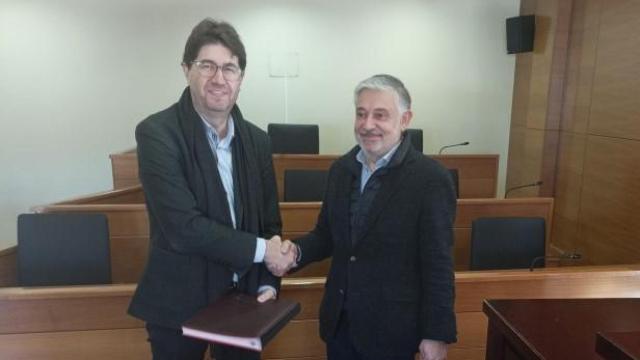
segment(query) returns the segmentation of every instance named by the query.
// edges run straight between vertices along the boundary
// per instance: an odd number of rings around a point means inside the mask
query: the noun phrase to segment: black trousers
[[[408,354],[401,356],[397,356],[391,357],[387,356],[381,357],[364,355],[357,350],[353,344],[352,338],[350,334],[348,316],[345,310],[341,314],[337,329],[334,337],[327,340],[326,346],[327,352],[327,360],[414,360],[415,353]]]
[[[153,360],[202,360],[206,351],[209,346],[207,342],[198,340],[183,336],[181,330],[173,329],[147,323],[146,327],[152,352]],[[226,346],[216,345],[213,348],[213,358],[217,360],[260,360],[260,353]]]

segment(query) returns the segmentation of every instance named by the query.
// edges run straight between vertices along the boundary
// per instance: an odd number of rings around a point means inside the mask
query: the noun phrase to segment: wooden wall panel
[[[519,57],[515,77],[510,150],[507,173],[507,188],[540,169],[542,179],[555,179],[551,194],[544,186],[539,193],[556,197],[551,246],[558,251],[577,251],[583,253],[587,262],[594,264],[610,264],[640,261],[639,219],[633,206],[638,202],[637,152],[640,147],[640,39],[640,2],[632,0],[606,1],[602,0],[546,1],[522,0],[521,12],[525,14],[535,13],[541,26],[535,35],[542,37],[533,54]],[[544,141],[530,139],[537,137],[529,131],[539,127],[539,120],[544,110],[545,129],[555,129],[559,103],[561,111],[559,142],[553,154],[554,140],[547,132]],[[568,49],[562,46],[562,37],[568,36]],[[542,92],[547,78],[549,86],[546,95]],[[566,68],[560,69],[564,56]],[[531,144],[543,144],[542,150]],[[542,158],[541,163],[530,160]],[[523,125],[522,117],[528,118]],[[556,90],[563,87],[561,94]],[[522,90],[528,86],[529,92]]]
[[[535,9],[536,21],[536,31],[534,39],[534,50],[532,58],[531,75],[529,82],[529,102],[526,125],[528,128],[541,130],[546,129],[548,105],[549,105],[549,93],[553,60],[553,49],[556,36],[556,29],[558,26],[558,8],[562,1],[537,1]]]
[[[552,29],[554,38],[552,43],[553,49],[550,53],[552,57],[549,80],[548,99],[548,103],[544,129],[549,130],[559,130],[561,121],[562,114],[565,79],[565,73],[567,64],[569,48],[569,38],[571,31],[572,15],[574,2],[572,1],[560,1],[549,11],[557,18],[554,23],[555,28]],[[544,155],[554,157],[557,151],[547,151]],[[553,173],[543,169],[544,174]],[[550,133],[557,136],[557,131]],[[553,3],[549,1],[548,4]]]
[[[534,14],[536,18],[536,28],[533,53],[518,54],[516,58],[516,68],[509,150],[506,189],[540,180],[544,183],[538,188],[530,188],[513,193],[509,196],[554,196],[559,130],[562,116],[565,73],[571,26],[572,1],[564,0],[544,1],[522,0],[521,5],[521,14]]]
[[[593,80],[596,64],[600,15],[600,0],[582,0],[574,2],[574,10],[572,20],[571,37],[567,68],[560,145],[558,149],[558,160],[556,175],[554,226],[552,230],[552,245],[562,251],[576,251],[584,254],[586,250],[584,245],[580,215],[583,177],[584,157],[586,149],[586,133],[588,126],[590,114]]]
[[[633,0],[602,1],[597,59],[597,64],[593,86],[593,95],[589,128],[589,133],[613,137],[640,140],[640,98],[639,94],[640,84],[640,21],[640,2]]]
[[[599,28],[600,0],[580,0],[574,2],[574,6],[566,75],[566,82],[561,127],[563,132],[568,132],[585,134],[588,126],[594,72],[595,70]]]
[[[535,14],[537,2],[537,0],[522,0],[520,3],[520,14],[525,15]]]
[[[545,137],[545,131],[520,127],[512,127],[510,133],[509,157],[508,162],[508,169],[505,192],[510,188],[535,182],[542,179],[540,170],[543,164],[543,153]],[[538,187],[529,187],[509,192],[508,197],[528,197],[537,196],[539,192]]]
[[[544,149],[542,157],[541,173],[540,180],[544,182],[539,186],[538,196],[549,197],[553,197],[555,191],[556,177],[557,159],[558,155],[557,151],[560,139],[560,132],[557,130],[545,130],[545,135],[543,145]]]
[[[562,135],[559,148],[558,169],[559,171],[571,173],[582,178],[584,163],[584,156],[586,149],[586,135],[580,133],[566,132],[562,132]]]
[[[512,102],[511,123],[511,128],[525,128],[526,126],[529,102],[529,90],[530,86],[531,70],[533,59],[533,54],[529,53],[518,54],[515,66],[514,82]]]
[[[640,203],[640,172],[638,166],[640,162],[640,141],[627,140],[595,136],[588,136],[585,164],[582,201],[582,232],[588,257],[593,264],[614,264],[634,262],[640,260],[640,213],[637,208]]]
[[[576,130],[576,126],[566,127],[565,131],[586,131],[587,135],[573,136],[583,143],[584,159],[575,158],[572,166],[573,173],[563,179],[569,191],[557,194],[558,203],[568,202],[577,203],[577,221],[564,229],[558,228],[558,247],[572,246],[585,254],[585,259],[591,264],[611,264],[636,261],[640,261],[640,245],[637,215],[633,216],[635,203],[638,199],[637,151],[640,147],[640,136],[638,94],[640,90],[640,52],[636,49],[640,43],[634,33],[640,30],[640,4],[635,1],[618,1],[586,0],[581,2],[585,10],[583,16],[585,27],[576,31],[576,48],[581,46],[583,59],[574,65],[582,74],[578,88],[584,95],[584,103],[577,99],[575,106],[585,109],[584,114],[571,123],[571,113],[566,114],[568,124],[583,124]],[[576,229],[577,236],[571,234],[570,229]],[[578,173],[582,177],[575,180]],[[559,176],[563,176],[559,167]],[[564,208],[559,206],[558,211]]]
[[[555,194],[555,202],[553,219],[552,238],[553,245],[569,251],[574,250],[584,251],[584,249],[580,246],[579,217],[582,189],[582,174],[583,170],[584,154],[586,150],[586,137],[581,134],[576,134],[568,132],[562,132],[562,136],[559,149],[559,158],[557,172]]]

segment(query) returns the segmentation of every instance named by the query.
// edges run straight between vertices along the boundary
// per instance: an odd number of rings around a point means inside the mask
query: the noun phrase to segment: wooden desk
[[[495,198],[497,193],[497,183],[499,156],[495,154],[458,154],[454,155],[427,155],[442,163],[445,167],[458,169],[460,198]],[[312,169],[327,170],[340,155],[279,154],[273,154],[273,162],[280,202],[283,201],[284,187],[284,170],[289,169]],[[139,184],[137,155],[134,149],[124,152],[110,155],[114,189],[132,186]]]
[[[486,353],[486,359],[544,359],[553,360],[578,359],[583,360],[600,359],[595,350],[596,332],[601,331],[640,331],[640,298],[630,299],[547,299],[525,300],[484,300],[483,309],[489,320]]]
[[[596,336],[596,352],[606,360],[640,360],[640,331],[632,331],[630,332],[614,332],[598,333]]]

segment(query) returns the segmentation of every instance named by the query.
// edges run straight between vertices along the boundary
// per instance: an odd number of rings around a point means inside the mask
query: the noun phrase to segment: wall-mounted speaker
[[[528,15],[524,16],[519,16],[506,19],[507,49],[508,54],[527,52],[533,51],[534,45],[535,23],[535,15]]]

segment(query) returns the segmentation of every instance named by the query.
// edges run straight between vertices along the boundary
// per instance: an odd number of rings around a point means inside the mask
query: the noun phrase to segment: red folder
[[[234,346],[257,351],[261,351],[268,342],[295,316],[300,312],[300,304],[291,300],[283,299],[271,300],[264,303],[259,303],[254,296],[238,293],[231,293],[223,296],[197,313],[190,319],[185,322],[182,327],[183,335],[211,342]]]

